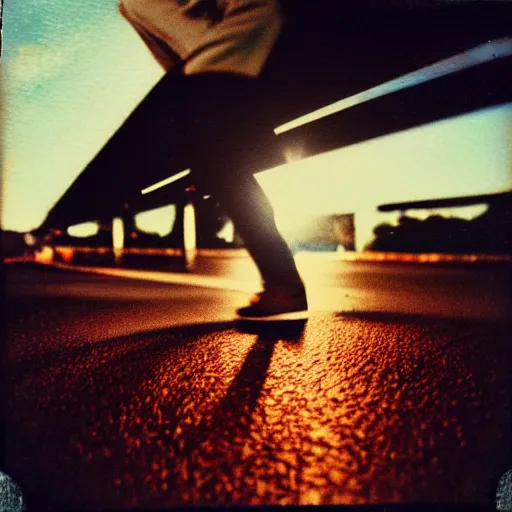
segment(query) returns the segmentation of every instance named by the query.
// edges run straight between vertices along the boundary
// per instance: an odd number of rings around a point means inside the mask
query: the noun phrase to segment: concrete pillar
[[[196,214],[193,202],[188,203],[183,205],[182,221],[183,241],[183,251],[186,268],[189,268],[193,266],[197,252],[197,237]]]
[[[176,211],[174,224],[171,233],[166,237],[170,246],[181,250],[182,255],[181,257],[183,266],[188,269],[193,265],[196,253],[196,239],[197,237],[195,208],[189,198],[185,196],[176,201],[175,205]]]
[[[115,264],[120,264],[122,261],[124,245],[124,224],[122,218],[113,218],[112,229],[112,241],[114,257]]]

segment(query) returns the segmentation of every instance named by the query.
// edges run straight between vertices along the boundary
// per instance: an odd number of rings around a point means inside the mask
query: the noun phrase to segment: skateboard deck
[[[268,323],[275,322],[303,321],[308,319],[310,312],[307,310],[298,311],[289,313],[284,313],[276,315],[272,315],[260,317],[251,317],[238,315],[236,319],[239,321]]]

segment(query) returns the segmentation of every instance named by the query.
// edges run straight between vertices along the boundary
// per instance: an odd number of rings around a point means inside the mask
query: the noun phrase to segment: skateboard
[[[301,339],[306,325],[309,318],[309,311],[304,310],[296,312],[262,317],[247,317],[238,315],[235,321],[235,325],[240,332],[251,334],[256,334],[263,339],[270,339],[275,341],[278,339],[296,342]]]
[[[238,315],[236,318],[237,321],[267,323],[289,322],[302,321],[306,321],[309,317],[310,312],[307,310],[298,311],[289,313],[285,313],[260,317],[250,317]]]

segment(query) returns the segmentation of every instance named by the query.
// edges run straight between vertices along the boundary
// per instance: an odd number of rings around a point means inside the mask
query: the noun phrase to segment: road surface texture
[[[510,466],[512,373],[511,323],[509,319],[511,274],[508,266],[465,267],[340,263],[329,286],[312,292],[318,306],[307,323],[260,327],[233,323],[233,309],[247,300],[247,292],[87,274],[30,263],[5,265],[7,299],[3,372],[7,395],[6,448],[5,470],[23,489],[30,503],[55,509],[144,508],[217,505],[354,504],[393,503],[467,503],[493,505],[498,481]]]

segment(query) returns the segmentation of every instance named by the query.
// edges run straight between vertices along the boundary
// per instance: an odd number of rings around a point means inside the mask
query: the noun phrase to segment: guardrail
[[[508,191],[500,193],[457,197],[438,199],[431,199],[384,204],[377,207],[380,212],[404,211],[411,209],[419,209],[442,208],[459,207],[470,206],[478,204],[501,205],[505,206],[512,205],[512,191]]]

